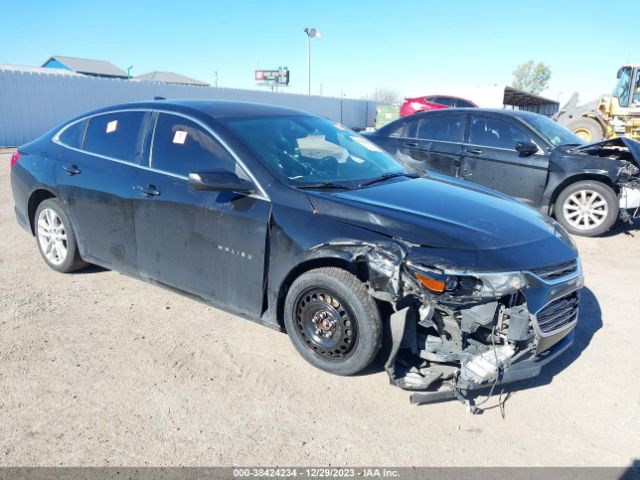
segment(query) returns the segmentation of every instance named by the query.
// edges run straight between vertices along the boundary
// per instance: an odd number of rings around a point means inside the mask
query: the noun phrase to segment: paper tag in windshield
[[[371,151],[378,152],[382,152],[382,150],[374,144],[371,142],[361,137],[355,136],[353,136],[352,139],[367,149]]]
[[[108,122],[106,126],[106,133],[111,133],[116,131],[117,130],[118,120],[113,120],[109,122]]]
[[[185,143],[187,135],[186,131],[177,130],[174,135],[173,142],[175,144],[179,144],[181,145]]]

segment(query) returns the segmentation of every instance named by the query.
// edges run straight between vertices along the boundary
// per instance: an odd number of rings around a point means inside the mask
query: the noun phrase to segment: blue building
[[[108,78],[128,78],[127,72],[107,61],[99,60],[85,59],[55,55],[49,58],[42,66],[43,68],[62,69],[84,75]]]

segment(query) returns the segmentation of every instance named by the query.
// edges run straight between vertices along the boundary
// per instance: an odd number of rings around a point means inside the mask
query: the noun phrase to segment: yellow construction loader
[[[588,142],[592,142],[617,137],[626,137],[636,140],[640,140],[640,65],[625,65],[619,69],[617,75],[618,81],[611,95],[605,95],[594,101],[578,107],[578,94],[574,93],[570,100],[554,117],[557,121],[571,130]]]

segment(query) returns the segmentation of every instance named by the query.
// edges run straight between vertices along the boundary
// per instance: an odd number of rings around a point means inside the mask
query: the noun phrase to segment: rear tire
[[[581,181],[570,185],[561,192],[557,199],[554,209],[554,216],[570,233],[578,235],[591,237],[603,234],[609,230],[617,221],[619,214],[619,201],[615,192],[606,184],[596,181]]]
[[[34,227],[37,245],[42,257],[50,268],[62,273],[69,273],[86,267],[88,263],[82,260],[79,254],[75,234],[70,220],[60,201],[54,197],[40,203],[36,211],[34,219]]]
[[[587,117],[576,117],[567,122],[566,127],[588,143],[592,142],[596,142],[604,139],[605,135],[601,125],[594,119]]]
[[[361,371],[372,363],[382,344],[382,325],[379,311],[375,302],[362,283],[355,276],[343,269],[332,267],[314,269],[303,274],[294,281],[290,288],[285,302],[284,317],[285,327],[293,345],[303,358],[313,366],[333,374],[342,375],[352,375]]]

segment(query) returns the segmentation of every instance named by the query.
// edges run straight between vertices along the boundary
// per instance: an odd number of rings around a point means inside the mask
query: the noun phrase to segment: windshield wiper
[[[362,187],[370,185],[387,180],[393,178],[397,177],[404,176],[417,179],[418,175],[414,173],[398,172],[394,173],[386,173],[380,176],[366,181],[359,184],[358,187]]]
[[[323,182],[304,184],[296,185],[297,188],[302,189],[312,189],[333,188],[346,189],[351,190],[353,187],[343,184],[332,182]]]

